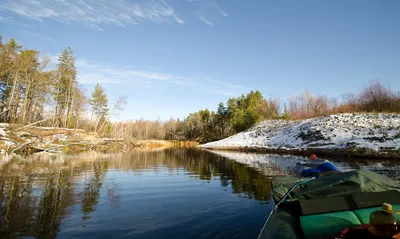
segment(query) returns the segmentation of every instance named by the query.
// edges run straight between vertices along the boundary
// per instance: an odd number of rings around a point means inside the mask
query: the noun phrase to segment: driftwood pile
[[[3,126],[2,130],[3,134],[0,133],[0,142],[2,142],[4,146],[1,150],[2,153],[9,154],[9,153],[14,154],[27,155],[39,152],[55,153],[64,152],[97,151],[115,149],[121,149],[126,147],[126,143],[121,139],[102,138],[92,133],[88,133],[82,130],[77,130],[53,128],[45,128],[29,126],[28,127],[24,126],[16,129],[11,129],[8,125],[5,127]],[[20,130],[24,128],[24,132]]]

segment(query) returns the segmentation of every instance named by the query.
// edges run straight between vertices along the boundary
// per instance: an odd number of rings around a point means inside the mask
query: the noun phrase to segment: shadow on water
[[[270,178],[253,168],[205,151],[193,149],[169,149],[160,151],[107,154],[91,153],[76,155],[60,155],[36,154],[27,158],[13,157],[0,159],[0,194],[1,210],[0,215],[1,225],[0,238],[29,237],[46,238],[65,237],[105,238],[112,237],[133,236],[137,238],[154,238],[177,237],[181,238],[200,237],[208,238],[227,237],[247,238],[256,236],[267,215],[268,204],[271,197],[271,187]]]

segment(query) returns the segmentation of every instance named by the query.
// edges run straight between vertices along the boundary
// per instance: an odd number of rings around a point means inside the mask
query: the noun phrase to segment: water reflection
[[[156,213],[167,213],[165,208],[155,211],[150,219],[146,213],[147,205],[152,203],[141,199],[158,200],[167,207],[183,207],[187,200],[180,202],[179,194],[189,198],[185,191],[193,191],[194,198],[191,204],[195,204],[197,200],[206,200],[201,196],[210,193],[199,190],[214,190],[211,195],[221,195],[220,188],[233,193],[237,199],[229,198],[214,202],[212,198],[207,198],[207,210],[214,208],[221,218],[223,213],[216,209],[221,208],[233,215],[234,208],[226,208],[230,201],[252,199],[253,204],[268,203],[271,197],[270,178],[255,169],[217,155],[198,150],[174,149],[153,152],[134,152],[127,154],[108,154],[90,153],[73,156],[63,155],[36,154],[26,158],[15,157],[1,159],[0,164],[0,179],[1,225],[0,238],[25,237],[54,238],[58,235],[81,237],[104,237],[115,236],[116,230],[124,235],[145,235],[149,238],[156,238],[157,234],[147,234],[167,226],[165,221],[153,217],[167,217],[172,215],[159,215]],[[210,237],[218,235],[226,237],[229,233],[245,237],[257,233],[267,215],[266,211],[257,209],[258,215],[234,215],[243,219],[250,216],[248,228],[227,230],[225,235],[222,227],[236,224],[231,222],[218,226],[212,225],[207,226],[208,233],[214,232],[216,234],[206,234]],[[132,228],[122,230],[118,223],[124,224],[124,216],[138,219]],[[198,180],[211,185],[197,189],[193,183],[187,183],[187,180]],[[116,229],[108,234],[95,234],[103,225]],[[153,177],[161,177],[165,179],[165,184],[151,184]],[[132,211],[128,203],[124,203],[121,199],[130,200],[139,206]],[[176,231],[183,229],[180,224],[176,226],[168,226]],[[104,215],[116,220],[103,221]],[[183,215],[173,219],[181,223]],[[206,229],[197,227],[197,235]],[[213,182],[219,182],[219,188],[213,187]],[[189,231],[187,237],[193,236],[194,231]],[[171,197],[170,201],[165,201],[162,197]],[[185,238],[185,233],[179,236]],[[112,214],[115,210],[119,214]],[[256,206],[251,206],[255,211]],[[224,197],[228,197],[225,192]]]
[[[344,170],[363,169],[367,169],[383,175],[385,175],[391,178],[396,180],[400,180],[400,161],[391,160],[385,159],[378,160],[374,159],[375,160],[368,159],[360,160],[342,160],[338,159],[340,160],[333,160],[338,166]]]
[[[74,204],[75,199],[72,185],[73,181],[68,171],[57,169],[46,173],[47,175],[39,180],[35,180],[35,176],[31,168],[25,171],[22,166],[9,163],[1,167],[0,186],[1,214],[1,231],[0,238],[31,236],[42,238],[49,237],[53,238],[57,233],[61,218],[68,214],[68,207]]]
[[[303,157],[290,155],[280,155],[256,153],[235,152],[214,150],[209,152],[222,157],[229,159],[256,169],[266,175],[274,175],[278,176],[286,174],[291,174],[296,167],[296,163],[302,161],[307,160],[307,157]],[[399,180],[400,178],[400,161],[384,159],[351,159],[331,158],[327,158],[338,166],[341,170],[346,171],[360,169],[365,169],[373,171],[377,173],[382,174],[394,179]]]
[[[122,237],[149,238],[247,238],[256,237],[270,211],[271,185],[271,177],[287,174],[296,163],[304,158],[299,157],[217,151],[210,152],[193,149],[168,149],[159,151],[148,152],[140,151],[128,153],[104,154],[94,152],[77,155],[36,154],[24,159],[18,156],[0,159],[0,200],[1,204],[0,219],[0,238],[18,238],[25,237],[48,238],[99,238]],[[400,179],[400,164],[392,161],[348,161],[332,160],[345,170],[361,168],[366,168]]]
[[[290,155],[262,154],[264,153],[251,153],[230,151],[216,150],[209,150],[208,152],[216,155],[221,156],[247,166],[255,169],[261,172],[262,174],[270,176],[284,176],[295,172],[291,172],[296,168],[296,163],[300,162],[305,160],[307,158]]]

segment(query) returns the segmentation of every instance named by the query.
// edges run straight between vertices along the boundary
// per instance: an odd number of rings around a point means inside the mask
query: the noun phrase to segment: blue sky
[[[251,90],[260,90],[266,98],[279,96],[284,99],[308,89],[315,94],[321,94],[339,98],[345,93],[358,92],[371,80],[378,79],[396,90],[400,90],[400,1],[394,0],[376,1],[360,0],[310,1],[224,0],[35,0],[0,0],[0,33],[5,40],[14,37],[27,48],[37,49],[54,58],[66,47],[71,47],[77,59],[78,79],[89,95],[96,82],[102,83],[112,103],[121,93],[128,96],[128,105],[118,119],[168,119],[172,117],[185,117],[188,113],[207,108],[215,110],[218,103]]]

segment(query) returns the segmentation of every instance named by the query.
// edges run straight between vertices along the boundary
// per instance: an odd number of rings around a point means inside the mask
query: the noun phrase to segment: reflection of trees
[[[73,193],[70,179],[65,171],[58,170],[49,174],[44,178],[42,183],[44,189],[40,196],[35,196],[34,188],[36,187],[32,172],[27,173],[25,177],[21,175],[25,174],[17,168],[13,168],[14,165],[7,165],[2,168],[0,177],[1,189],[0,194],[2,208],[1,209],[1,237],[11,237],[34,236],[40,238],[54,238],[57,232],[60,222],[62,216],[66,215],[68,207],[74,204],[72,200]]]
[[[25,228],[30,223],[26,221],[26,215],[33,216],[34,213],[32,207],[25,207],[25,205],[30,205],[33,203],[30,195],[32,191],[32,185],[28,184],[20,184],[20,177],[17,175],[8,174],[9,172],[7,168],[2,168],[1,173],[0,183],[1,212],[1,222],[2,220],[0,238],[6,238],[12,236],[11,232],[13,232],[19,228]]]
[[[80,193],[75,191],[74,187],[76,179],[80,172],[76,170],[72,166],[65,168],[65,165],[59,165],[52,168],[45,164],[39,163],[45,168],[37,167],[29,163],[23,164],[19,164],[19,162],[11,162],[3,165],[0,169],[0,179],[1,225],[0,238],[19,237],[55,238],[59,229],[62,219],[69,214],[69,210],[78,200]],[[94,208],[97,203],[100,189],[106,168],[98,163],[94,163],[94,167],[93,174],[86,178],[91,185],[87,190],[86,186],[83,194],[82,207],[82,211],[86,214],[91,212],[90,208]],[[36,173],[37,169],[45,171],[42,173]]]
[[[34,219],[35,231],[35,235],[40,238],[55,238],[62,218],[63,217],[68,214],[68,208],[75,203],[73,190],[72,185],[72,179],[69,175],[69,172],[65,170],[57,170],[45,178],[44,190],[41,195],[39,202],[37,215]]]
[[[152,152],[145,152],[139,151],[128,154],[121,154],[116,156],[111,162],[112,167],[130,169],[139,171],[154,165],[164,166],[171,170],[182,167],[192,175],[202,180],[211,180],[212,178],[219,177],[222,186],[226,187],[231,185],[234,193],[242,193],[250,198],[254,198],[258,200],[269,200],[271,196],[271,182],[269,178],[261,174],[254,169],[224,158],[201,150],[191,149],[165,149],[167,150]]]
[[[16,159],[3,163],[0,167],[0,198],[1,208],[0,215],[1,225],[0,238],[18,237],[55,238],[58,232],[63,218],[69,216],[72,206],[80,204],[83,221],[90,220],[91,214],[95,211],[100,199],[101,188],[105,189],[112,206],[118,207],[119,199],[118,182],[105,182],[105,176],[108,168],[116,168],[128,171],[166,171],[174,172],[178,169],[183,170],[188,176],[208,181],[215,179],[219,179],[223,187],[231,187],[234,194],[243,194],[247,197],[259,200],[270,200],[270,180],[253,169],[204,151],[194,149],[190,150],[184,149],[168,149],[163,151],[147,152],[136,152],[121,154],[103,154],[95,153],[72,156],[37,155],[23,161]]]
[[[108,164],[104,163],[103,165],[97,164],[93,164],[93,172],[90,172],[90,176],[85,175],[84,184],[84,188],[83,195],[81,201],[81,209],[84,215],[81,219],[86,220],[90,218],[89,214],[97,209],[95,208],[99,201],[100,193],[100,189],[102,186],[104,179],[104,175],[108,168]]]

